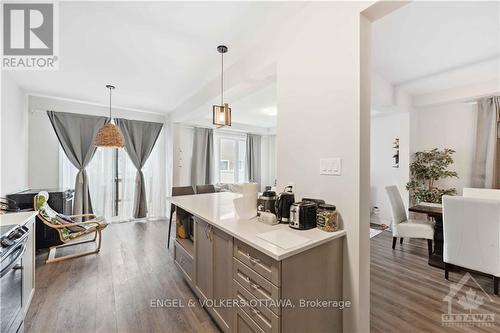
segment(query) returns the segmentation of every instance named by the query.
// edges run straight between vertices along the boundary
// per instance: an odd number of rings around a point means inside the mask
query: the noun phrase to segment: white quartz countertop
[[[15,225],[22,225],[26,224],[29,220],[37,215],[37,211],[31,211],[27,212],[23,212],[13,213],[4,214],[0,215],[0,226]]]
[[[346,232],[342,230],[334,232],[326,232],[316,228],[308,230],[296,230],[289,227],[288,224],[280,224],[272,226],[260,222],[255,218],[248,220],[239,219],[235,212],[233,203],[233,199],[239,197],[239,194],[228,192],[214,193],[171,197],[167,199],[175,205],[202,219],[232,236],[277,260],[282,260],[296,254],[338,238],[345,236]],[[277,230],[283,230],[284,237],[291,232],[299,236],[309,240],[305,243],[301,242],[295,246],[292,244],[285,249],[259,237],[258,234]]]

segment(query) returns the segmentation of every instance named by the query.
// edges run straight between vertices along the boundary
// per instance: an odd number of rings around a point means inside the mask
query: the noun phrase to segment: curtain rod
[[[59,113],[81,114],[83,114],[95,116],[101,116],[105,117],[105,115],[94,113],[89,113],[73,112],[63,111],[51,109],[50,110],[38,108],[31,108],[28,110],[32,113],[38,112],[42,113],[43,112],[51,111]],[[151,118],[162,118],[166,121],[166,118],[159,114],[154,114],[152,113],[148,115]],[[124,118],[130,120],[134,120],[145,121],[140,118],[142,117],[135,117],[132,119],[128,118]],[[121,118],[119,117],[112,117],[115,118]],[[136,111],[136,113],[142,114],[140,113]],[[131,112],[135,112],[133,111],[128,111]]]

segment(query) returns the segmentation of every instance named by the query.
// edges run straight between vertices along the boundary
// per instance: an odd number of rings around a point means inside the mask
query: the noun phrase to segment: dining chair
[[[210,184],[207,185],[196,185],[196,193],[198,194],[211,193],[216,193],[214,185]]]
[[[492,276],[494,294],[499,295],[500,267],[500,200],[469,197],[451,196],[443,196],[443,217],[444,245],[443,258],[445,265],[445,279],[449,279],[449,271],[455,266]]]
[[[195,193],[192,186],[179,186],[177,187],[173,187],[172,190],[172,197],[177,196],[190,195],[194,195]],[[173,215],[177,207],[173,204],[171,204],[170,214],[169,227],[168,233],[167,248],[169,248],[170,241],[171,235],[172,223],[173,219]]]
[[[498,189],[476,188],[463,188],[463,197],[477,198],[484,199],[500,200],[500,190]]]
[[[391,227],[393,235],[392,249],[395,249],[398,237],[400,237],[400,244],[402,244],[404,238],[418,238],[427,239],[429,256],[432,254],[432,243],[434,235],[434,222],[425,220],[408,219],[405,209],[404,204],[397,186],[386,186],[386,191],[390,202],[392,214],[392,227]]]

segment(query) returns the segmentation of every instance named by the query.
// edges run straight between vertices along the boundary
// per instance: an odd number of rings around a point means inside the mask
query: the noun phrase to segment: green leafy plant
[[[434,185],[438,180],[446,178],[458,178],[458,173],[447,168],[454,163],[452,156],[455,151],[447,148],[442,150],[435,148],[429,151],[421,151],[415,153],[414,161],[410,165],[410,179],[405,188],[410,191],[410,194],[414,202],[423,202],[442,203],[442,195],[456,195],[456,188],[442,189]]]

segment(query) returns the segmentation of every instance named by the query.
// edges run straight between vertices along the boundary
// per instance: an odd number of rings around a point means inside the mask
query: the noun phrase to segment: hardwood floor
[[[165,248],[168,223],[163,221],[145,223],[137,222],[110,225],[104,232],[103,246],[100,254],[44,265],[47,253],[37,255],[36,292],[25,322],[25,332],[104,332],[218,332],[218,328],[197,302],[195,307],[187,307],[188,300],[196,299],[174,266],[171,247],[170,252]],[[427,243],[423,240],[405,240],[402,246],[398,243],[395,250],[391,249],[392,235],[386,231],[371,239],[371,332],[499,332],[499,326],[489,327],[441,327],[441,315],[447,313],[447,304],[442,299],[448,294],[450,283],[444,279],[444,271],[427,265]],[[478,275],[472,275],[494,301],[493,303],[484,295],[484,304],[479,307],[483,313],[494,313],[496,321],[500,321],[500,297],[493,295],[492,280]],[[179,308],[151,307],[151,299],[181,299],[185,307]],[[457,284],[464,272],[450,272],[450,279]],[[466,285],[476,291],[479,296],[483,293],[469,280]],[[461,310],[460,305],[455,305],[456,309]]]
[[[500,297],[494,295],[492,279],[476,274],[471,275],[487,293],[486,296],[470,279],[463,288],[463,292],[472,289],[483,298],[484,303],[476,310],[471,313],[492,313],[496,321],[494,327],[442,327],[442,314],[446,314],[448,310],[448,303],[442,300],[450,292],[450,283],[458,283],[466,272],[460,271],[450,272],[450,281],[444,280],[444,271],[427,265],[427,241],[417,239],[409,240],[405,239],[402,245],[398,243],[395,250],[391,250],[392,236],[389,232],[385,231],[371,239],[371,319],[370,323],[372,332],[500,332]],[[453,313],[469,313],[463,307],[455,302],[453,306]]]
[[[100,254],[45,265],[46,252],[37,256],[36,282],[36,291],[25,322],[25,332],[101,332],[105,333],[118,332],[219,332],[215,324],[197,302],[195,307],[187,307],[187,301],[195,297],[175,268],[173,260],[173,246],[167,251],[166,245],[168,222],[164,221],[142,223],[134,222],[110,225],[103,233],[103,245]],[[185,307],[178,308],[151,307],[151,299],[181,299]]]

